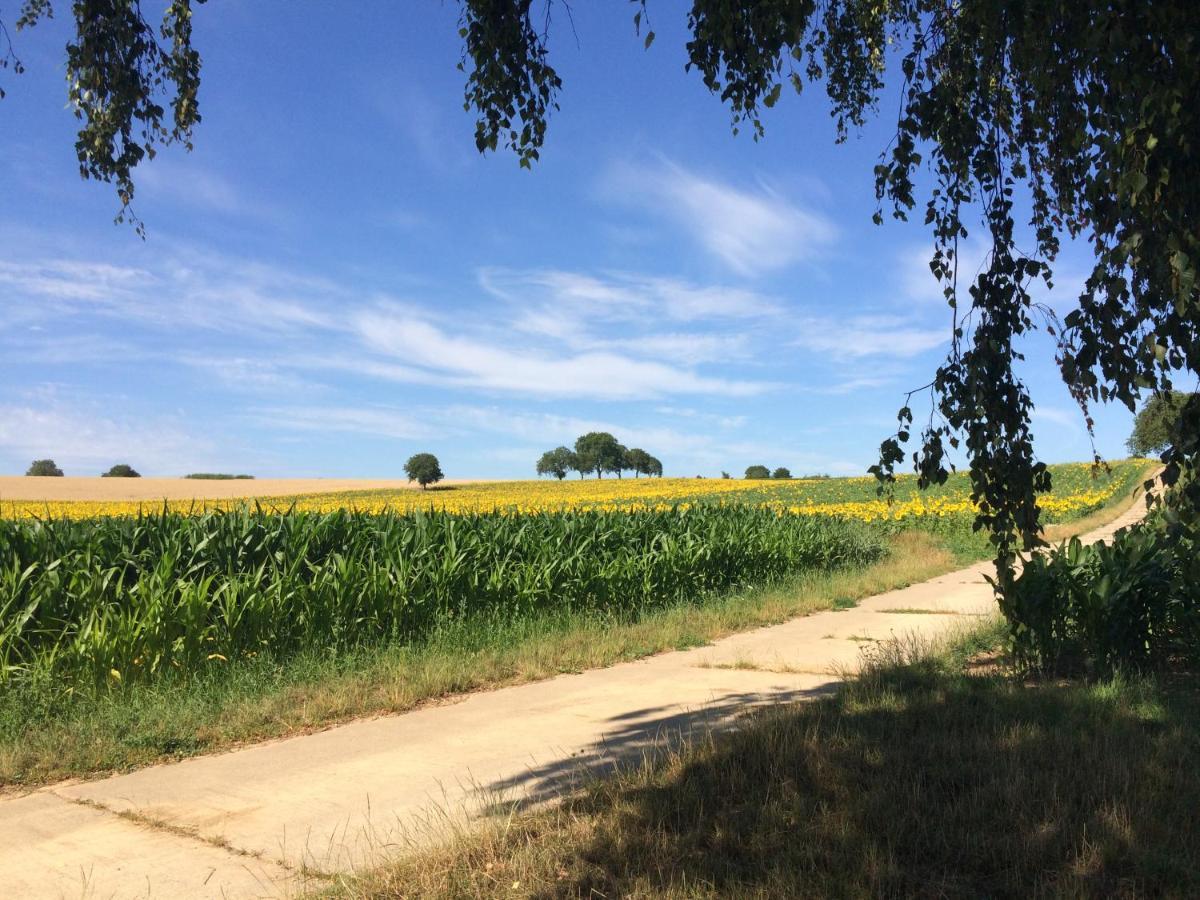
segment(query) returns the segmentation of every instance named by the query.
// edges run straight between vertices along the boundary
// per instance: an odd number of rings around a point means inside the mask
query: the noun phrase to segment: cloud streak
[[[947,342],[950,337],[947,328],[925,328],[913,327],[906,318],[896,316],[866,315],[843,319],[809,317],[799,321],[800,334],[794,342],[797,346],[829,358],[854,360],[871,357],[912,358]]]
[[[382,311],[362,313],[355,317],[355,325],[365,346],[392,357],[404,365],[442,373],[452,384],[539,396],[588,396],[603,399],[632,399],[674,394],[704,394],[728,396],[747,396],[764,392],[769,387],[761,383],[708,377],[662,362],[642,360],[614,352],[585,352],[577,354],[551,354],[529,347],[508,347],[474,337],[452,334],[428,321],[419,320],[402,313],[391,314]]]
[[[752,277],[822,257],[829,251],[839,232],[832,220],[813,209],[804,207],[761,182],[750,190],[705,177],[663,158],[655,164],[618,166],[610,174],[608,184],[629,203],[674,224],[739,276]]]

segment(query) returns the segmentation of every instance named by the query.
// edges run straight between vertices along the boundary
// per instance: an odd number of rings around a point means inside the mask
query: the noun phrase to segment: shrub
[[[1193,527],[1168,527],[1162,514],[1120,533],[1109,543],[1083,544],[1077,539],[1029,559],[1002,606],[1011,626],[1016,656],[1027,667],[1048,671],[1092,670],[1107,674],[1119,669],[1153,669],[1179,662],[1200,665],[1200,566]]]
[[[116,464],[110,468],[107,472],[102,473],[101,477],[111,477],[134,478],[140,477],[140,473],[135,470],[128,464]]]
[[[777,467],[772,474],[772,478],[777,479],[791,479],[791,475],[790,470],[785,467]]]
[[[211,473],[192,473],[182,476],[186,479],[211,480],[252,480],[256,476],[245,474]]]
[[[770,477],[770,470],[764,465],[751,465],[745,471],[745,479],[766,479]]]
[[[428,485],[440,481],[444,477],[437,459],[432,453],[418,453],[409,458],[404,466],[404,470],[410,482],[415,480],[421,485],[422,489],[426,489]]]
[[[42,459],[33,461],[26,473],[26,476],[39,476],[44,477],[48,476],[59,477],[63,477],[64,473],[55,463],[52,459]]]

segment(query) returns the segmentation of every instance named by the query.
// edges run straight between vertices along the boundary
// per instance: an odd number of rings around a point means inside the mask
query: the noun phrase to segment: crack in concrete
[[[195,829],[182,826],[136,811],[115,809],[96,800],[65,796],[53,790],[46,790],[45,793],[67,803],[84,807],[111,815],[136,825],[186,840],[205,844],[235,856],[273,864],[289,873],[306,878],[316,878],[331,881],[336,875],[302,863],[298,868],[284,859],[269,856],[263,851],[254,851],[236,846],[224,838],[206,835]]]

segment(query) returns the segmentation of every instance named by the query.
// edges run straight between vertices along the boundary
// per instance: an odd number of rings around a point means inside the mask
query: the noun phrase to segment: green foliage
[[[548,64],[543,32],[539,32],[531,20],[532,0],[467,0],[462,5],[459,34],[463,41],[464,53],[458,67],[461,72],[469,70],[465,95],[465,106],[480,111],[474,132],[478,151],[494,150],[502,143],[517,154],[521,166],[528,169],[537,158],[544,139],[548,111],[558,107],[554,99],[562,83],[555,70]]]
[[[127,464],[115,464],[107,472],[102,473],[101,477],[110,477],[133,478],[141,477],[139,473]]]
[[[724,479],[730,479],[731,477],[730,473],[726,471],[722,471],[721,474],[721,478]]]
[[[0,521],[0,681],[49,679],[54,683],[127,681],[211,668],[267,651],[279,659],[297,651],[423,640],[444,627],[470,618],[512,622],[561,611],[623,618],[648,609],[696,601],[708,592],[800,571],[862,566],[883,555],[883,539],[863,525],[816,517],[780,517],[766,508],[708,506],[668,511],[586,511],[532,515],[372,514],[350,512],[273,514],[250,510],[194,516],[162,513],[135,518]]]
[[[1135,417],[1133,432],[1127,442],[1128,451],[1133,455],[1146,457],[1164,452],[1172,443],[1175,432],[1179,427],[1182,412],[1185,406],[1194,395],[1177,393],[1153,394]]]
[[[444,477],[437,459],[432,453],[419,453],[411,456],[404,466],[404,471],[410,481],[417,481],[421,486],[425,490],[429,484],[435,483]]]
[[[770,470],[764,465],[750,465],[745,471],[745,479],[768,479],[770,476]]]
[[[777,467],[772,473],[772,478],[777,479],[782,479],[784,480],[791,479],[791,475],[790,470],[785,467]]]
[[[154,158],[157,146],[181,142],[190,150],[193,128],[200,120],[197,102],[200,80],[201,58],[192,45],[192,0],[168,0],[157,28],[143,17],[141,5],[133,0],[76,0],[72,5],[75,20],[74,35],[66,47],[66,76],[69,104],[80,124],[75,147],[82,176],[115,184],[121,205],[116,221],[133,221],[141,234],[142,226],[130,207],[134,196],[133,169],[145,158]],[[33,26],[41,19],[52,17],[52,0],[25,0],[15,24],[18,32]],[[19,60],[13,58],[15,71],[23,71]]]
[[[1194,537],[1189,530],[1167,527],[1164,521],[1151,521],[1121,532],[1111,542],[1083,546],[1077,539],[1028,560],[1003,605],[1011,624],[1016,657],[1027,666],[1048,671],[1097,670],[1105,674],[1124,669],[1163,668],[1171,664],[1200,665],[1200,558]]]
[[[182,476],[186,479],[213,480],[252,480],[256,476],[245,474],[211,473],[192,473]]]
[[[61,477],[65,474],[55,463],[52,459],[43,459],[33,461],[26,473],[26,476],[46,476]]]
[[[595,472],[599,479],[604,472],[619,472],[624,462],[625,450],[612,434],[605,432],[591,432],[578,438],[575,443],[575,450],[578,460],[579,470],[583,473]]]
[[[939,484],[949,475],[949,453],[961,446],[969,461],[979,526],[991,533],[1002,591],[1012,585],[1017,551],[1038,545],[1041,522],[1035,496],[1051,487],[1046,468],[1035,457],[1030,426],[1031,397],[1013,366],[1028,335],[1041,326],[1057,340],[1056,363],[1091,428],[1090,403],[1118,401],[1132,409],[1141,390],[1170,390],[1174,373],[1200,371],[1200,229],[1200,191],[1193,176],[1200,166],[1200,106],[1190,101],[1200,93],[1200,3],[1028,2],[1016,8],[986,0],[898,0],[886,3],[734,0],[691,4],[686,65],[730,108],[735,128],[749,122],[756,138],[763,133],[762,110],[776,104],[786,83],[799,92],[805,80],[824,82],[840,142],[875,110],[893,65],[899,102],[895,132],[874,172],[878,210],[905,220],[918,206],[917,190],[927,190],[922,218],[934,237],[930,267],[955,315],[949,353],[929,384],[935,413],[919,428],[915,467],[924,484]],[[1165,480],[1184,485],[1169,500],[1182,518],[1200,520],[1200,396],[1194,396],[1182,411],[1179,439],[1171,446]],[[1088,240],[1096,255],[1076,308],[1061,321],[1031,293],[1035,278],[1049,284],[1063,237]],[[471,73],[493,89],[467,95],[481,120],[537,99],[529,75],[478,68]],[[907,401],[873,471],[887,491],[913,437],[913,415]],[[960,242],[978,229],[989,249],[979,273],[958,272]],[[1018,245],[1018,228],[1028,222],[1032,233],[1028,252]],[[517,150],[541,145],[545,132],[536,128]],[[509,3],[512,13],[529,16],[529,3]],[[463,0],[478,13],[495,2]],[[536,63],[545,66],[544,44],[537,40]],[[506,57],[521,67],[521,53]]]
[[[578,469],[578,459],[575,453],[564,445],[553,450],[547,451],[541,456],[536,465],[536,471],[539,476],[549,474],[560,480],[566,477],[567,473]]]
[[[636,478],[642,474],[652,475],[657,474],[661,475],[661,464],[647,452],[640,448],[634,448],[627,451],[624,455],[624,468],[634,471]]]

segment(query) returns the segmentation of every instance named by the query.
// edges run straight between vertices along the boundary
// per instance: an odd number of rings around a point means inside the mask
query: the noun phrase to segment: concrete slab
[[[291,873],[272,863],[147,826],[43,792],[3,801],[0,817],[0,896],[11,898],[64,898],[237,897],[250,898],[279,896],[297,883]]]
[[[720,725],[756,704],[801,700],[833,685],[833,677],[683,668],[667,656],[602,670],[468,696],[460,702],[363,722],[310,735],[59,789],[59,795],[150,818],[276,860],[292,869],[345,870],[370,865],[400,844],[419,839],[444,808],[468,816],[505,801],[540,802],[581,779],[623,763],[638,762],[660,742]]]

